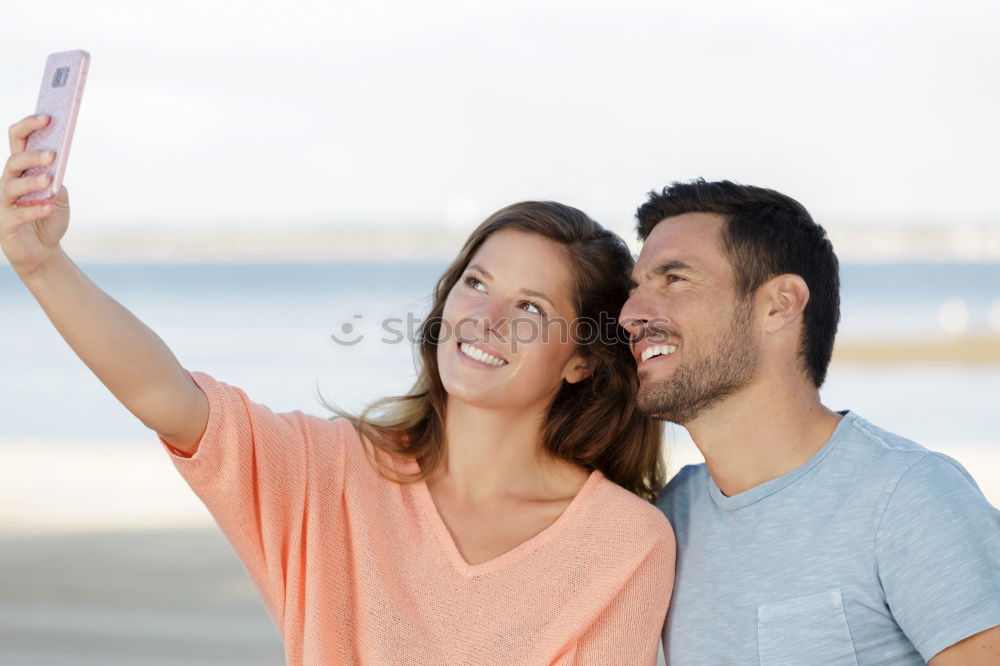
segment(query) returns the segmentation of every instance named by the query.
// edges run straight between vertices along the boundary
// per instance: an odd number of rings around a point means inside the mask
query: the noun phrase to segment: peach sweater
[[[190,375],[210,400],[210,419],[195,456],[188,457],[159,437],[176,468],[209,510],[243,564],[283,640],[287,664],[331,665],[350,664],[395,665],[498,664],[524,666],[547,664],[654,665],[657,645],[672,591],[675,545],[670,524],[658,509],[594,471],[561,516],[542,532],[497,558],[471,566],[463,560],[424,483],[398,484],[382,477],[367,458],[355,428],[347,420],[316,417],[297,411],[277,414],[248,399],[244,391],[196,371]],[[398,469],[415,470],[418,464],[409,460]]]

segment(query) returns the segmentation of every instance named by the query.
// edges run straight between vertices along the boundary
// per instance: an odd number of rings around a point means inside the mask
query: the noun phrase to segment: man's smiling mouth
[[[673,345],[661,344],[648,347],[641,353],[640,360],[640,364],[650,359],[659,356],[667,356],[677,351],[678,347]]]

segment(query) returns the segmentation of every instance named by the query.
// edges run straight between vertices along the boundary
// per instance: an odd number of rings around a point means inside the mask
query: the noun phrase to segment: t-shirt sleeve
[[[896,621],[924,659],[928,661],[940,651],[963,639],[1000,624],[1000,512],[990,505],[972,479],[960,464],[944,455],[931,453],[912,465],[901,477],[889,499],[876,536],[877,567],[887,603]]]
[[[655,666],[663,627],[673,588],[676,545],[670,523],[659,515],[655,525],[648,528],[660,534],[638,566],[592,628],[582,637],[578,645],[575,663],[590,664],[633,664],[637,666]]]
[[[308,425],[308,417],[301,412],[275,413],[263,405],[252,402],[242,390],[217,380],[202,372],[189,372],[191,377],[206,395],[209,403],[208,423],[194,455],[189,457],[159,437],[176,468],[205,505],[236,552],[282,636],[289,569],[303,553],[314,443]],[[338,475],[325,460],[328,492],[330,477]]]

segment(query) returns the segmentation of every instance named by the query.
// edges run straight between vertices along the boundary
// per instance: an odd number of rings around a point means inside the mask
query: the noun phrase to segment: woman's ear
[[[567,370],[564,375],[564,379],[571,384],[579,382],[587,378],[593,373],[596,368],[596,364],[595,359],[577,354],[567,364]]]

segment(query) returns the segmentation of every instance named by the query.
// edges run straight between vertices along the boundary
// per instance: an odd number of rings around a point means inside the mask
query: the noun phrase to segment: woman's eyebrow
[[[544,300],[548,302],[553,309],[556,309],[556,307],[552,300],[542,293],[534,290],[526,289],[521,289],[521,293],[527,295],[536,297]]]
[[[523,294],[536,297],[547,301],[553,309],[557,309],[555,303],[548,297],[544,294],[535,290],[523,288],[519,291]],[[470,264],[467,268],[475,270],[483,274],[488,279],[493,279],[493,276],[481,266],[477,264]]]
[[[477,264],[471,264],[466,268],[475,270],[481,273],[489,279],[493,279],[493,276],[481,266]]]

